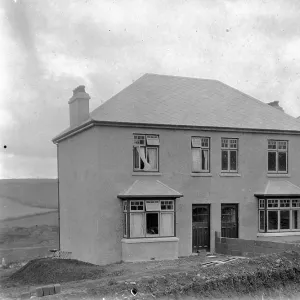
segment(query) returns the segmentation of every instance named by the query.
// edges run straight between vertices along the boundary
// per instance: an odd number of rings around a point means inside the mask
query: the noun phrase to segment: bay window
[[[300,231],[300,199],[259,199],[259,232],[279,232],[296,231]]]
[[[123,200],[124,226],[124,237],[129,238],[140,238],[159,237],[163,237],[174,236],[175,232],[175,225],[174,208],[175,204],[174,200]]]

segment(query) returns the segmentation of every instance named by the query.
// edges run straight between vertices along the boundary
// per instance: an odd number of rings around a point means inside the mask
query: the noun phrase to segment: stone
[[[37,288],[36,291],[36,296],[38,297],[42,297],[43,295],[43,289],[41,288]]]
[[[61,292],[61,285],[59,284],[55,284],[54,286],[54,290],[55,294],[57,294]]]

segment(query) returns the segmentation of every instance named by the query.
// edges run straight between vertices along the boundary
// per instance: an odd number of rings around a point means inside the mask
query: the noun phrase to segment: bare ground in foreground
[[[62,294],[43,297],[43,299],[128,299],[132,298],[139,299],[183,299],[188,300],[206,298],[259,299],[291,299],[299,292],[300,272],[300,254],[295,252],[290,253],[277,254],[251,259],[240,259],[215,266],[204,266],[203,263],[214,260],[226,260],[226,256],[208,257],[202,258],[198,256],[187,257],[172,261],[158,261],[135,263],[124,263],[101,266],[88,265],[78,261],[66,262],[51,259],[31,262],[21,269],[2,270],[1,286],[3,299],[17,298],[23,293],[29,291],[30,287],[60,282],[62,286]],[[138,292],[135,298],[130,292],[134,287]],[[12,273],[16,274],[11,279],[7,280]]]

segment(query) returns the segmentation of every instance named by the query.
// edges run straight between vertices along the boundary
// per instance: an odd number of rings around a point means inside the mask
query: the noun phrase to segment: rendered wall
[[[177,200],[176,209],[176,235],[179,239],[178,250],[178,256],[189,256],[192,252],[192,204],[211,204],[211,251],[215,251],[215,231],[220,231],[221,223],[221,203],[239,203],[239,238],[257,239],[257,200],[254,196],[255,192],[264,190],[265,186],[270,179],[288,180],[295,184],[300,186],[300,137],[295,135],[285,136],[285,135],[195,131],[158,129],[143,129],[119,127],[95,127],[59,144],[59,169],[61,204],[63,212],[61,216],[62,226],[62,244],[67,252],[71,247],[78,257],[96,263],[107,263],[122,260],[122,212],[121,201],[116,197],[119,193],[126,189],[138,179],[144,179],[159,180],[182,193],[184,197]],[[159,161],[159,173],[145,174],[133,172],[133,133],[146,134],[159,134],[160,138]],[[289,176],[283,175],[274,178],[267,175],[267,138],[289,139]],[[211,138],[211,177],[194,177],[191,173],[191,136],[205,136]],[[221,137],[234,138],[239,138],[239,150],[238,159],[239,177],[225,177],[220,175],[221,163],[221,155],[220,151]]]
[[[152,260],[162,260],[169,259],[169,260],[178,258],[178,238],[172,237],[174,238],[164,238],[142,239],[144,238],[138,239],[122,239],[122,261],[127,262],[132,262]]]
[[[266,241],[246,239],[230,238],[221,238],[220,233],[216,233],[215,241],[215,245],[216,253],[224,254],[229,255],[250,257],[257,256],[265,254],[278,253],[286,251],[300,251],[300,243],[288,243],[277,241]]]

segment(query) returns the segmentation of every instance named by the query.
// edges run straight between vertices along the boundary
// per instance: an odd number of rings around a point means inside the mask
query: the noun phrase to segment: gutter
[[[120,122],[110,121],[97,121],[92,119],[88,122],[83,124],[78,127],[71,130],[51,140],[56,144],[63,140],[83,131],[94,126],[106,126],[121,127],[146,128],[180,130],[194,130],[209,131],[222,132],[255,133],[277,134],[296,135],[300,135],[300,131],[294,130],[285,130],[250,128],[245,128],[223,127],[214,127],[191,125],[183,125],[163,124],[141,123]]]

